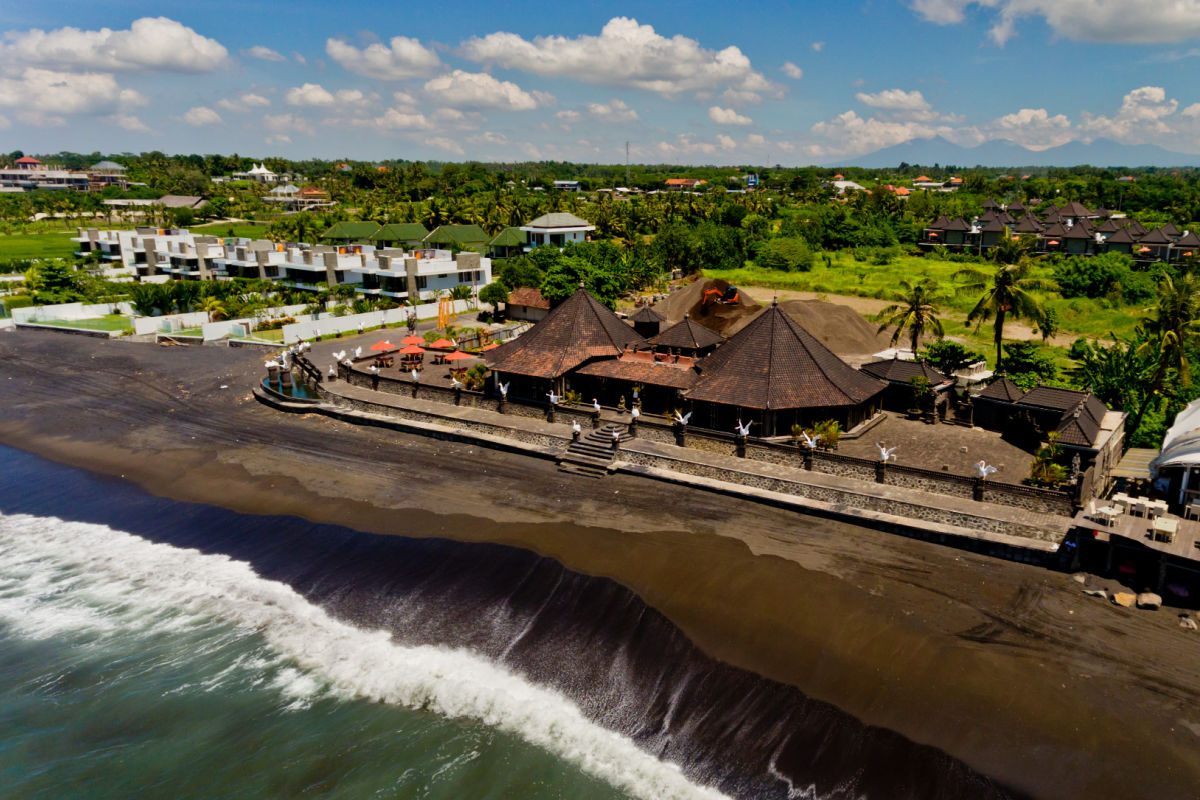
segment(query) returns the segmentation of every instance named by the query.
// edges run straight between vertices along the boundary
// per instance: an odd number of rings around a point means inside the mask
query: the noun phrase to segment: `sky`
[[[623,163],[627,152],[634,163],[795,165],[832,162],[915,139],[941,136],[964,147],[1002,138],[1035,149],[1100,138],[1200,154],[1200,0],[903,0],[756,2],[509,2],[373,3],[345,0],[143,2],[72,0],[8,0],[0,6],[0,150],[207,153],[337,159],[542,160]]]

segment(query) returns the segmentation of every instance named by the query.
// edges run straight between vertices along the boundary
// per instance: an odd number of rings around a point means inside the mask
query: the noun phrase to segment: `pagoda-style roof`
[[[925,360],[917,361],[902,360],[895,357],[861,364],[859,370],[879,379],[895,383],[910,384],[912,379],[916,377],[923,377],[935,386],[948,382],[948,377],[930,366]]]
[[[1169,222],[1160,227],[1160,230],[1169,237],[1175,238],[1181,235],[1181,232],[1173,223]]]
[[[689,399],[764,410],[853,406],[867,401],[883,390],[883,384],[849,366],[774,303],[700,364],[702,376],[688,395]]]
[[[1120,229],[1120,228],[1114,220],[1110,219],[1106,219],[1104,222],[1097,226],[1095,230],[1102,233],[1114,233]]]
[[[946,230],[947,225],[949,224],[949,218],[945,215],[941,215],[932,223],[927,227],[932,230]]]
[[[1108,219],[1112,212],[1102,206],[1097,208],[1092,211],[1092,216],[1097,218]]]
[[[1024,406],[1060,411],[1070,411],[1079,405],[1091,393],[1086,391],[1039,385],[1023,395],[1018,403]]]
[[[667,319],[655,311],[649,306],[643,306],[633,315],[629,319],[630,322],[639,323],[656,323],[661,324]]]
[[[986,224],[981,230],[984,232],[996,232],[1003,233],[1006,229],[1006,225],[999,219],[993,219]]]
[[[643,343],[644,339],[584,289],[580,288],[522,336],[485,354],[485,359],[492,370],[540,378],[556,379],[594,357],[617,357],[629,346]]]
[[[978,221],[987,223],[999,218],[999,213],[994,209],[989,209],[978,217]]]
[[[1069,231],[1061,221],[1056,221],[1044,229],[1042,234],[1047,237],[1055,237],[1062,238],[1066,236]]]
[[[1197,237],[1196,232],[1188,231],[1183,234],[1180,238],[1176,240],[1175,245],[1177,248],[1182,247],[1200,247],[1200,237]]]
[[[1024,212],[1027,208],[1018,200],[1014,200],[1013,202],[1007,205],[1006,210],[1011,214],[1018,212]]]
[[[1037,234],[1042,232],[1043,228],[1041,224],[1034,216],[1027,214],[1011,229],[1015,233],[1030,233]]]
[[[978,394],[977,398],[1009,403],[1015,403],[1019,401],[1024,393],[1012,380],[1002,375],[991,382],[983,391]]]
[[[1138,244],[1151,245],[1165,245],[1170,244],[1174,241],[1161,227],[1146,234],[1138,239]]]
[[[988,198],[981,202],[981,207],[985,209],[996,209],[1002,207],[994,199]]]
[[[1095,238],[1090,226],[1088,226],[1078,222],[1065,233],[1065,238],[1072,239],[1082,239],[1089,240]]]
[[[1077,201],[1071,201],[1060,208],[1059,213],[1061,217],[1075,218],[1076,219],[1089,216],[1092,213],[1083,205]]]
[[[1052,206],[1046,210],[1042,217],[1044,222],[1049,223],[1057,222],[1061,220],[1061,216],[1059,212],[1058,208]]]
[[[648,343],[654,346],[693,351],[717,345],[725,341],[725,337],[718,333],[706,327],[695,322],[685,315],[683,320],[649,339]]]
[[[1136,236],[1144,234],[1148,232],[1148,229],[1139,221],[1135,219],[1131,219],[1126,227],[1132,235]]]
[[[1056,430],[1059,434],[1059,443],[1085,447],[1093,447],[1101,430],[1103,418],[1109,410],[1095,395],[1088,393],[1075,408],[1064,415]]]
[[[944,227],[944,230],[951,231],[969,231],[971,226],[966,221],[960,217],[948,219]]]
[[[1106,238],[1106,242],[1113,244],[1132,244],[1136,241],[1128,229],[1119,229],[1114,233]]]
[[[420,242],[428,235],[428,231],[421,223],[411,222],[409,223],[394,223],[383,226],[369,237],[372,241],[383,241],[387,242],[396,241],[409,241]]]

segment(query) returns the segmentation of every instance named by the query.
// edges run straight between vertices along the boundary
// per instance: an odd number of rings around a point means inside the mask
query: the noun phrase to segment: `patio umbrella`
[[[452,341],[445,338],[441,338],[428,345],[433,348],[453,348],[457,345]]]
[[[408,345],[418,345],[424,343],[424,338],[413,334],[401,340],[401,344]]]
[[[455,351],[445,356],[446,361],[453,361],[464,360],[474,358],[472,355],[461,351]]]
[[[398,351],[400,354],[407,355],[417,355],[425,353],[424,349],[414,344],[412,344]]]
[[[493,342],[486,345],[481,348],[482,351],[489,351],[494,349],[500,346],[500,343]]]
[[[392,350],[396,349],[396,346],[385,340],[384,340],[370,346],[369,350],[374,351],[379,351]]]

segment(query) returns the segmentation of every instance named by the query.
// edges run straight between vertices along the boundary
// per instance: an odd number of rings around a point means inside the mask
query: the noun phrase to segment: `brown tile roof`
[[[1200,237],[1197,237],[1196,232],[1188,231],[1175,242],[1176,247],[1200,247]]]
[[[1127,244],[1133,244],[1135,240],[1128,229],[1119,229],[1105,240],[1109,243],[1118,244],[1124,243]]]
[[[1113,219],[1107,219],[1097,227],[1096,230],[1103,233],[1112,233],[1118,231],[1119,227]]]
[[[627,352],[618,358],[596,360],[580,368],[576,374],[610,378],[646,385],[663,386],[684,390],[690,389],[697,381],[699,374],[694,367],[696,360],[686,357],[668,360],[654,359],[655,354],[647,352]]]
[[[1023,392],[1016,384],[1005,376],[1000,376],[989,384],[977,397],[985,399],[1014,403],[1021,399]]]
[[[1072,411],[1067,412],[1057,428],[1060,443],[1080,446],[1093,447],[1098,437],[1103,419],[1108,409],[1095,395],[1088,393],[1083,401]]]
[[[688,395],[690,399],[758,409],[786,409],[859,405],[877,395],[885,387],[879,381],[850,367],[776,305],[772,305],[700,363],[702,376]]]
[[[947,216],[943,215],[938,217],[935,221],[928,226],[929,229],[934,230],[945,230],[947,225],[949,224],[949,220]]]
[[[951,231],[970,231],[970,225],[960,217],[956,217],[948,220],[944,227],[944,230]]]
[[[1019,404],[1038,408],[1065,411],[1072,410],[1087,398],[1088,392],[1077,390],[1043,386],[1037,386],[1021,397]]]
[[[1139,239],[1139,244],[1169,244],[1173,241],[1161,227],[1146,234]]]
[[[532,287],[521,287],[510,293],[507,304],[524,306],[549,310],[551,305],[541,294],[539,289]]]
[[[1059,213],[1061,217],[1077,218],[1089,216],[1091,213],[1087,208],[1077,201],[1071,201],[1060,208]]]
[[[661,323],[667,320],[655,311],[649,306],[644,306],[629,318],[631,322],[654,323]]]
[[[894,358],[865,363],[858,367],[861,371],[881,380],[909,384],[912,378],[920,376],[926,378],[933,385],[939,385],[949,380],[946,376],[930,366],[924,361],[911,361]]]
[[[1031,215],[1026,214],[1012,229],[1014,233],[1040,233],[1043,227],[1037,219]]]
[[[1008,204],[1007,209],[1006,209],[1009,213],[1025,211],[1025,206],[1018,200],[1014,200],[1012,203]]]
[[[625,347],[644,342],[643,338],[610,310],[581,288],[523,335],[489,352],[485,358],[492,370],[542,378],[557,378],[593,357],[619,355]]]
[[[1159,229],[1166,235],[1173,238],[1178,236],[1182,233],[1172,222],[1168,222]]]
[[[1088,226],[1078,223],[1067,231],[1064,238],[1073,239],[1091,239],[1095,237]]]
[[[987,223],[981,230],[984,232],[997,232],[1002,233],[1006,230],[1006,226],[1000,219],[996,218]]]
[[[994,199],[988,198],[981,202],[981,207],[987,209],[995,209],[1001,206]]]
[[[651,345],[686,350],[696,350],[720,344],[725,341],[725,337],[718,333],[693,321],[686,314],[683,320],[647,340]]]
[[[1130,219],[1126,227],[1134,236],[1146,233],[1147,231],[1144,225],[1135,219]]]

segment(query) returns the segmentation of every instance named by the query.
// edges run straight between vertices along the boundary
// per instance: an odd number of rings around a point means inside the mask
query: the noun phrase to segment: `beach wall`
[[[116,314],[132,315],[135,311],[128,302],[92,304],[75,303],[19,308],[11,310],[11,318],[18,323],[31,322],[35,323],[58,320],[65,321],[87,319]]]

